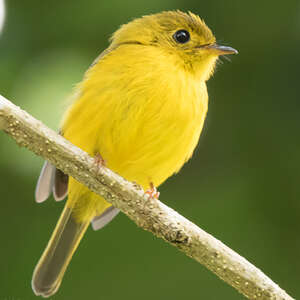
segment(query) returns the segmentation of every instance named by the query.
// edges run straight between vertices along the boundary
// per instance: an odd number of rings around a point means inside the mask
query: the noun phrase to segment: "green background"
[[[135,0],[131,1],[67,0],[59,1],[9,0],[6,4],[6,23],[0,38],[0,93],[51,127],[56,129],[65,106],[64,101],[71,94],[74,84],[80,81],[84,72],[97,55],[108,46],[108,38],[119,26],[135,17],[164,10],[177,9],[193,11],[203,17],[216,35],[218,40],[239,50],[240,55],[231,57],[231,63],[224,61],[208,84],[210,99],[208,116],[200,143],[192,159],[179,174],[169,179],[160,189],[162,201],[209,232],[256,265],[293,296],[300,295],[300,186],[299,182],[300,164],[300,83],[300,4],[299,0],[273,1],[254,0],[250,1],[231,0],[209,1]],[[241,295],[202,266],[159,239],[139,228],[122,213],[108,226],[96,233],[89,229],[69,267],[60,289],[51,299],[206,299],[244,299]],[[18,148],[12,139],[0,131],[0,187],[1,191],[0,230],[1,237],[0,254],[0,299],[35,299],[30,283],[33,269],[45,247],[63,206],[51,199],[43,204],[35,204],[33,196],[36,182],[43,160],[24,149]]]

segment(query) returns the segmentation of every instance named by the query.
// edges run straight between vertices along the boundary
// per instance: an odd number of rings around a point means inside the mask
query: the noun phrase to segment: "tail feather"
[[[59,287],[67,267],[74,253],[90,222],[90,220],[83,223],[78,223],[73,216],[72,209],[66,205],[47,246],[34,271],[32,282],[32,287],[35,294],[45,297],[49,297],[55,293]]]

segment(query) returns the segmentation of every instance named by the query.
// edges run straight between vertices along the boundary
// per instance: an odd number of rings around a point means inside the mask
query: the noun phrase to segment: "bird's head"
[[[205,81],[210,77],[214,70],[217,59],[220,55],[237,54],[236,50],[230,47],[217,45],[215,37],[211,31],[200,17],[192,13],[184,13],[180,11],[168,11],[160,13],[142,17],[122,26],[119,30],[116,31],[112,37],[112,47],[123,44],[137,44],[154,47],[158,47],[168,55],[172,55],[174,63],[188,71],[193,73]]]

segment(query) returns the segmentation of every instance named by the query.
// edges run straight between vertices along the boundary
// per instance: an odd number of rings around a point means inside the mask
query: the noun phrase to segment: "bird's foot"
[[[150,189],[149,189],[145,192],[145,196],[146,194],[148,198],[157,199],[159,199],[160,192],[158,192],[156,188],[152,182],[150,182]]]
[[[105,167],[106,166],[106,162],[103,158],[99,152],[97,152],[94,157],[94,162],[98,170],[102,167]]]

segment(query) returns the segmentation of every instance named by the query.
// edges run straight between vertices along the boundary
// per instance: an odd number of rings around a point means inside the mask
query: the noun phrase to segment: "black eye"
[[[188,31],[182,29],[177,31],[176,31],[173,36],[173,38],[174,38],[176,42],[181,43],[183,44],[188,42],[190,39],[190,35]]]

